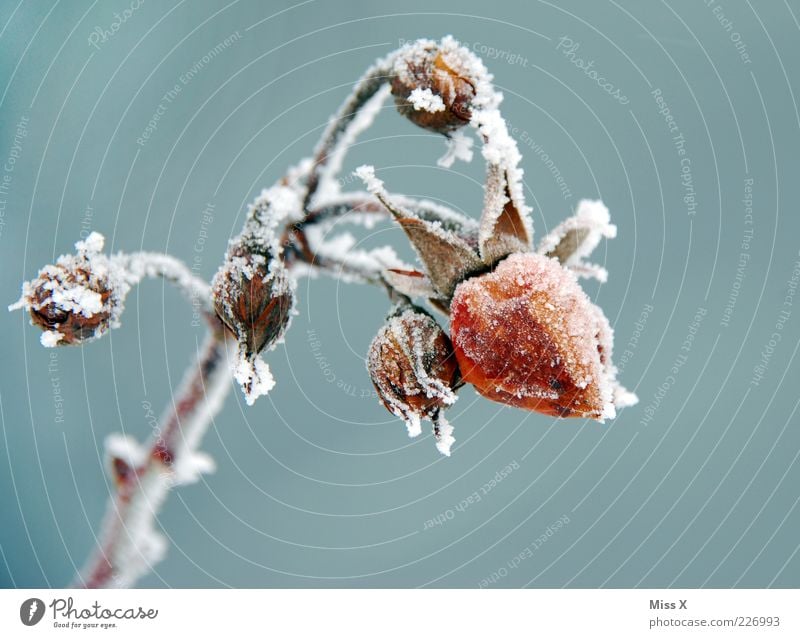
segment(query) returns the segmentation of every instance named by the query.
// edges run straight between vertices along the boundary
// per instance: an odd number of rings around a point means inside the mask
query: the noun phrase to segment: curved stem
[[[128,272],[130,284],[138,284],[143,278],[162,278],[175,285],[190,302],[199,304],[207,315],[214,316],[214,311],[209,284],[197,276],[181,261],[169,255],[151,252],[138,252],[127,254],[123,252],[112,257]]]
[[[304,211],[308,208],[320,185],[324,170],[330,162],[334,171],[327,177],[334,177],[340,166],[348,147],[354,140],[356,135],[368,127],[376,116],[382,102],[386,95],[377,95],[391,76],[393,55],[378,62],[366,72],[356,84],[352,92],[332,118],[315,149],[302,206]],[[358,116],[364,111],[363,117]],[[372,107],[366,109],[367,104]]]

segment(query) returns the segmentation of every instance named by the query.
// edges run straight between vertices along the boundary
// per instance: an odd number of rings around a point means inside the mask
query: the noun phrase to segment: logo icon
[[[43,600],[36,598],[30,598],[23,602],[20,608],[20,618],[23,624],[27,626],[32,626],[37,624],[42,618],[45,612],[45,606]]]

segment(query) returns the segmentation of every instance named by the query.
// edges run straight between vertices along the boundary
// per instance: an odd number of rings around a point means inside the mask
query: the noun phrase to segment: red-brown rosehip
[[[611,364],[611,329],[605,317],[579,286],[574,275],[560,266],[555,259],[531,253],[521,253],[508,256],[491,272],[465,280],[457,288],[451,303],[451,336],[462,377],[487,399],[559,417],[587,417],[601,420],[614,417],[615,370]]]

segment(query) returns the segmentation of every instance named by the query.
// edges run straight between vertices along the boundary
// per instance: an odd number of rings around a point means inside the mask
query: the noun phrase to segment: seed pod
[[[29,311],[32,323],[44,331],[41,337],[42,344],[47,347],[80,344],[99,337],[117,324],[124,298],[129,289],[129,285],[106,256],[101,254],[104,242],[102,235],[93,232],[83,241],[76,242],[77,255],[61,255],[54,265],[47,266],[39,272],[37,278],[24,284],[22,298],[9,309],[23,308]]]
[[[472,115],[472,102],[476,94],[476,79],[471,67],[472,57],[467,50],[460,46],[450,37],[440,43],[424,40],[413,43],[400,52],[394,66],[394,76],[391,87],[399,112],[420,127],[446,135],[468,123]]]
[[[525,253],[511,255],[500,263],[494,271],[465,281],[458,286],[451,304],[451,333],[455,352],[464,380],[473,384],[479,393],[492,400],[558,417],[587,417],[601,420],[615,417],[615,398],[620,390],[615,378],[616,370],[611,363],[612,332],[606,318],[581,289],[572,273],[562,268],[556,260],[542,255]]]
[[[216,274],[212,283],[212,295],[216,313],[225,325],[236,337],[247,356],[254,356],[273,345],[282,337],[288,325],[293,303],[293,297],[288,276],[280,260],[249,251],[243,242],[231,249],[225,263]]]
[[[419,308],[407,304],[400,307],[381,329],[370,345],[368,355],[368,370],[381,402],[388,410],[405,421],[410,436],[417,436],[421,431],[420,420],[424,418],[436,421],[440,411],[454,403],[456,396],[454,391],[459,381],[459,372],[449,338],[433,318]]]

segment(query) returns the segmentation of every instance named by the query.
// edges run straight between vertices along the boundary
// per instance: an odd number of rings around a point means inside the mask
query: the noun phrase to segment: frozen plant
[[[201,306],[210,328],[206,343],[163,416],[157,435],[144,445],[117,434],[106,441],[109,472],[116,486],[95,550],[73,584],[86,587],[130,586],[162,557],[167,544],[155,528],[155,517],[172,486],[197,481],[201,473],[214,470],[213,460],[199,451],[203,435],[235,379],[250,405],[276,385],[264,356],[282,339],[295,313],[296,281],[301,276],[323,273],[352,282],[373,284],[387,291],[392,307],[367,354],[368,371],[382,404],[405,422],[409,436],[419,436],[423,419],[431,422],[438,451],[449,456],[455,439],[444,411],[456,401],[458,389],[468,383],[490,400],[559,417],[610,418],[637,398],[618,384],[612,358],[612,330],[606,317],[579,286],[578,276],[606,281],[606,270],[585,260],[602,239],[616,236],[607,208],[599,201],[582,200],[574,216],[561,223],[534,248],[530,209],[523,198],[521,156],[498,109],[502,100],[481,60],[449,36],[440,41],[418,40],[380,59],[365,73],[328,125],[312,156],[291,168],[276,185],[263,191],[250,207],[242,232],[231,241],[223,262],[210,285],[197,279],[187,267],[169,256],[151,253],[104,255],[102,235],[94,233],[22,286],[22,298],[11,307],[27,309],[45,347],[80,344],[96,339],[119,324],[127,292],[144,278],[164,277]],[[486,167],[483,208],[478,222],[444,206],[388,192],[370,165],[356,169],[367,190],[342,193],[338,177],[346,154],[358,134],[370,126],[390,93],[399,112],[415,124],[445,137],[448,146],[441,165],[473,159],[471,129],[479,140]],[[419,266],[404,264],[390,247],[356,251],[351,234],[329,235],[340,220],[369,226],[380,219],[392,219],[403,229],[419,257]],[[450,325],[448,335],[433,313],[440,313]]]

